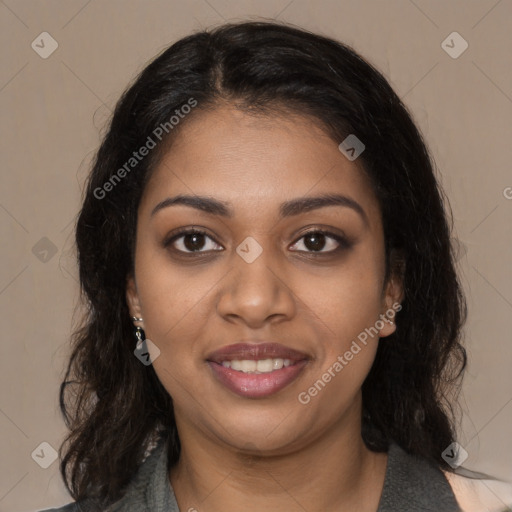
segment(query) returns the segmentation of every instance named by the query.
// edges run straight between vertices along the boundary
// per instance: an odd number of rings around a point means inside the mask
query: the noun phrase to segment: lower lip
[[[210,361],[208,363],[217,378],[230,390],[240,396],[248,398],[263,398],[275,394],[296,379],[306,364],[308,360],[303,360],[291,365],[268,373],[254,374],[245,373],[225,367],[220,364]]]

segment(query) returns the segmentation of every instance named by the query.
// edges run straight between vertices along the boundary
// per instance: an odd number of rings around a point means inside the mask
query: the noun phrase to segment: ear
[[[136,285],[134,276],[130,275],[127,279],[126,294],[126,299],[128,307],[130,312],[130,316],[135,317],[143,317],[139,298]]]
[[[382,308],[380,318],[383,322],[384,326],[380,329],[379,337],[386,337],[394,333],[397,327],[397,320],[399,321],[398,313],[402,308],[401,304],[404,297],[404,289],[403,285],[405,272],[405,260],[400,252],[393,250],[390,259],[390,275],[384,289],[383,294]]]

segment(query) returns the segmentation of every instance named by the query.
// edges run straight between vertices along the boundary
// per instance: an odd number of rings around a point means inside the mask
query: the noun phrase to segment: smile
[[[293,382],[300,374],[308,362],[304,360],[289,364],[285,366],[285,360],[281,359],[265,359],[258,361],[251,360],[231,361],[225,361],[221,364],[210,361],[207,362],[213,372],[214,377],[224,386],[232,392],[239,396],[246,398],[265,398],[273,395]],[[272,363],[272,369],[265,371],[260,371],[256,368],[261,364],[264,369],[269,367]],[[242,369],[238,370],[231,367],[235,362],[235,367],[248,368],[255,368],[254,370],[248,369],[246,370]],[[273,368],[274,362],[281,368]]]
[[[264,398],[275,394],[293,382],[300,374],[310,359],[307,354],[276,343],[237,343],[220,349],[214,352],[207,358],[207,362],[212,371],[214,378],[226,388],[237,395],[247,398]]]

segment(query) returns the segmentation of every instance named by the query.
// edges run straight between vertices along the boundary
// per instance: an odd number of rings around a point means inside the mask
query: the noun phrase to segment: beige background
[[[223,22],[257,17],[278,18],[349,43],[384,73],[418,122],[442,174],[442,182],[451,201],[461,253],[459,263],[470,309],[466,332],[470,363],[464,386],[464,418],[459,440],[469,454],[464,466],[512,480],[512,350],[510,321],[512,310],[512,148],[511,140],[512,98],[512,0],[390,1],[291,0],[101,1],[97,0],[37,1],[5,0],[0,1],[1,56],[0,91],[2,160],[0,198],[1,267],[0,272],[0,315],[2,322],[0,385],[0,511],[19,512],[60,505],[70,501],[58,473],[58,460],[43,470],[30,455],[43,441],[58,449],[65,430],[58,408],[58,386],[63,373],[74,304],[78,296],[73,250],[73,223],[80,204],[81,188],[107,116],[126,85],[148,60],[172,42],[198,28]],[[454,60],[440,45],[455,30],[470,44],[467,50]],[[44,60],[30,45],[45,30],[59,43],[56,51]]]

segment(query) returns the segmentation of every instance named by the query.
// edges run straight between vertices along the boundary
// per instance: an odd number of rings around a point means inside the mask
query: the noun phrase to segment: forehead
[[[379,216],[377,201],[360,161],[350,161],[338,150],[338,144],[324,131],[319,123],[310,118],[299,114],[250,115],[228,105],[206,112],[196,111],[191,119],[186,119],[169,148],[154,171],[147,185],[140,208],[145,210],[170,195],[183,194],[209,195],[233,204],[237,208],[261,206],[265,210],[286,199],[323,193],[340,193],[348,195],[361,204],[370,216]]]

